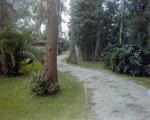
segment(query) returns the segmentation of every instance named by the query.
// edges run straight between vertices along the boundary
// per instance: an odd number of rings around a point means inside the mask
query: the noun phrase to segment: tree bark
[[[125,0],[122,0],[122,15],[121,19],[120,32],[119,39],[119,43],[122,44],[122,35],[123,23],[124,10],[124,8]]]
[[[57,41],[59,26],[59,12],[60,4],[60,0],[51,0],[50,9],[50,15],[49,22],[48,31],[47,38],[46,51],[45,60],[44,67],[44,71],[46,72],[50,70],[52,71],[52,81],[54,85],[58,83],[57,70]],[[57,92],[60,92],[60,89],[59,84],[56,89]]]
[[[74,0],[71,0],[71,36],[70,49],[70,58],[69,62],[74,63],[72,64],[77,64],[76,56],[75,45],[75,33],[74,28],[75,30],[74,21]]]
[[[92,61],[98,61],[98,55],[100,42],[100,25],[97,32],[97,37],[96,46],[94,51],[94,55]]]
[[[137,34],[138,40],[137,42],[140,46],[141,36],[139,29],[138,28]],[[137,8],[136,6],[135,8],[135,15],[136,19],[138,19]]]

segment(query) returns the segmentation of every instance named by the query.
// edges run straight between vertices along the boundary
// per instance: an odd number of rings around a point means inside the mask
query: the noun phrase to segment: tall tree
[[[11,25],[9,24],[15,21],[15,16],[14,9],[12,5],[9,1],[1,0],[0,3],[0,33],[1,35],[4,31],[4,28],[9,25]],[[6,75],[7,71],[8,70],[6,57],[3,53],[2,47],[4,46],[1,46],[0,49],[1,49],[0,53],[2,56],[1,55],[1,60],[2,70],[5,75]]]
[[[95,11],[93,12],[95,16],[94,20],[97,22],[96,26],[98,27],[94,29],[96,29],[96,43],[94,52],[92,57],[92,61],[98,61],[98,54],[99,56],[98,52],[99,54],[100,43],[101,29],[102,24],[101,26],[102,21],[101,16],[103,16],[99,14],[102,14],[102,2],[104,0],[102,0],[98,2],[97,2],[95,6],[96,6],[96,9],[92,11]]]
[[[46,72],[50,70],[52,71],[52,81],[55,86],[58,82],[57,71],[57,40],[58,36],[59,24],[59,14],[60,4],[60,0],[51,0],[50,7],[50,12],[49,23],[47,36],[46,53],[45,58],[44,71]],[[56,90],[58,92],[60,92],[60,88],[58,84]]]
[[[145,48],[146,48],[148,44],[147,45],[148,37],[148,31],[149,17],[147,13],[146,14],[147,7],[148,9],[148,4],[149,0],[130,0],[126,3],[128,3],[128,14],[129,12],[128,19],[128,28],[130,33],[129,34],[131,39],[131,43],[135,43]]]
[[[74,16],[74,0],[71,0],[71,36],[70,49],[70,57],[69,62],[76,64],[77,64],[76,56],[75,45],[75,29]]]
[[[5,26],[15,21],[15,14],[14,10],[15,12],[14,7],[9,1],[3,0],[1,0],[0,3],[0,33],[2,31],[3,33],[3,30],[4,26]]]
[[[124,8],[125,0],[122,0],[122,13],[121,18],[120,31],[119,39],[119,43],[122,44],[122,35],[123,23],[124,12]]]
[[[99,52],[101,48],[102,43],[106,44],[104,43],[104,39],[106,39],[106,35],[104,38],[103,35],[104,33],[108,27],[109,26],[105,26],[106,21],[110,20],[104,16],[105,14],[102,5],[104,2],[104,0],[81,0],[83,1],[78,1],[75,7],[75,15],[76,25],[75,29],[76,33],[75,39],[76,38],[77,45],[80,49],[83,60],[90,60],[97,61],[98,59]],[[112,16],[111,19],[112,21]],[[107,25],[109,24],[108,22]]]

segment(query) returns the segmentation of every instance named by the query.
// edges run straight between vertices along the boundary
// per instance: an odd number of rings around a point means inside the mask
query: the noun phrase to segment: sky
[[[65,22],[64,24],[62,21],[62,29],[64,33],[65,31],[66,35],[68,35],[68,27],[67,23],[69,22],[70,16],[66,14],[66,16],[63,12],[62,14],[62,18]],[[69,6],[70,0],[66,0],[66,2],[64,3],[68,10],[70,10],[70,4]],[[42,33],[45,28],[45,25],[44,26],[42,23],[41,28]]]
[[[68,27],[67,23],[69,22],[70,17],[71,16],[62,14],[62,19],[66,21],[66,23],[62,23],[62,26],[63,32],[68,32]],[[70,4],[69,6],[70,0],[66,0],[65,6],[66,6],[69,11],[70,9]]]

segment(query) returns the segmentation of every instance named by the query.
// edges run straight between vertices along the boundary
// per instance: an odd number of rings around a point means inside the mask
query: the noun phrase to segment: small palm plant
[[[32,39],[27,39],[26,35],[22,33],[17,31],[16,28],[12,27],[14,28],[6,28],[3,33],[0,34],[0,53],[1,70],[6,76],[6,72],[10,75],[17,75],[21,67],[21,65],[23,62],[25,60],[29,58],[33,59],[35,61],[41,61],[39,62],[43,63],[43,55],[42,51],[37,50],[37,49],[28,42],[26,42],[31,40]],[[1,69],[4,68],[6,69]]]

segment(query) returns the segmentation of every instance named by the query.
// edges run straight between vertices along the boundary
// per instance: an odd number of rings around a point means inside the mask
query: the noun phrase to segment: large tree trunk
[[[48,32],[47,36],[46,53],[45,58],[44,71],[46,72],[50,70],[52,71],[53,80],[52,78],[52,80],[53,84],[57,84],[58,83],[57,70],[57,45],[58,31],[59,27],[58,29],[59,23],[59,12],[60,4],[60,0],[51,0],[50,9],[50,16],[49,21]],[[59,84],[56,89],[57,92],[60,92]]]
[[[70,49],[70,58],[69,62],[74,63],[72,64],[77,64],[76,56],[75,45],[75,35],[74,28],[75,30],[74,23],[74,0],[71,0],[71,36]]]

